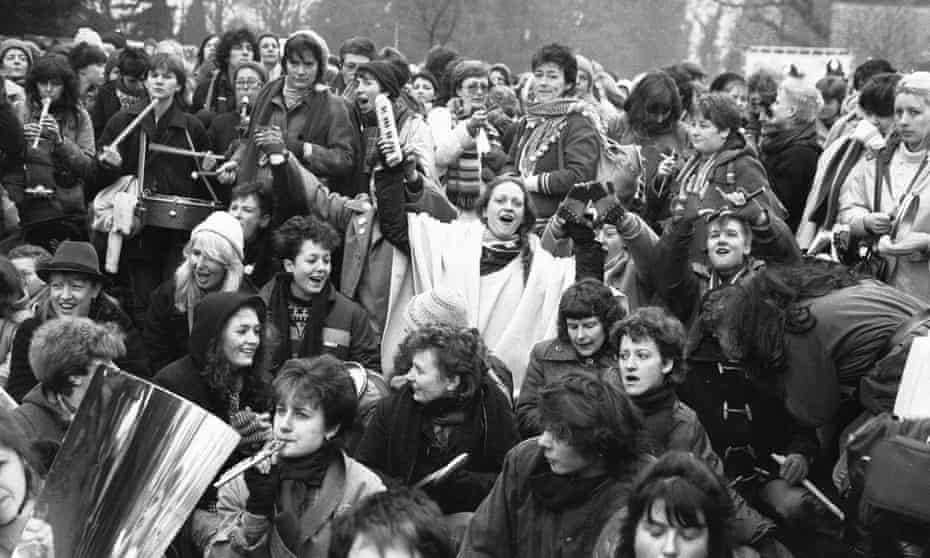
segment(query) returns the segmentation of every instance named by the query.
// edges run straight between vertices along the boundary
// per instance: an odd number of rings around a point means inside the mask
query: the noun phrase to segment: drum
[[[215,211],[223,210],[224,206],[220,202],[174,195],[170,195],[145,192],[141,198],[141,204],[142,217],[144,225],[177,230],[190,231]]]
[[[103,366],[97,370],[48,474],[44,488],[37,499],[34,518],[45,522],[51,530],[55,558],[98,558],[161,557],[222,465],[235,448],[241,437],[221,420],[196,405],[161,388],[115,368]]]

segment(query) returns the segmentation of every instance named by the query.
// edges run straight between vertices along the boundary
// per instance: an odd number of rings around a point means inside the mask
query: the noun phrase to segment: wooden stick
[[[149,147],[152,152],[158,152],[175,155],[192,157],[195,158],[202,158],[211,157],[217,160],[225,160],[224,156],[206,152],[200,152],[179,148],[157,143],[151,143]]]
[[[42,97],[42,108],[41,113],[39,118],[40,128],[40,132],[34,140],[32,148],[34,149],[38,148],[41,137],[41,121],[45,119],[49,115],[50,106],[52,101],[50,97]]]
[[[427,485],[438,481],[444,478],[464,465],[470,455],[466,452],[459,455],[452,459],[448,464],[428,475],[415,484],[413,488],[420,489]]]
[[[148,106],[145,107],[133,120],[107,147],[108,149],[113,150],[141,123],[145,116],[155,108],[159,101],[158,99],[153,99]]]
[[[191,171],[191,177],[194,181],[202,177],[213,177],[217,176],[222,173],[218,171]]]
[[[845,521],[845,515],[842,510],[831,501],[808,479],[804,479],[801,484],[828,508],[828,510],[838,517],[841,521]],[[773,453],[772,452],[771,457],[779,466],[783,465],[786,460],[785,456]]]

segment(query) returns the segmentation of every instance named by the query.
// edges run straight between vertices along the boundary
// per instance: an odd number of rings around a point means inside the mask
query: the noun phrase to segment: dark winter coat
[[[601,140],[598,132],[589,118],[577,112],[573,112],[566,118],[566,124],[555,143],[548,148],[536,162],[535,172],[539,179],[539,191],[530,193],[538,219],[547,219],[553,215],[564,197],[574,185],[583,182],[594,180],[597,173],[601,150]],[[525,120],[520,120],[514,133],[515,139],[509,153],[510,164],[516,166],[522,155],[524,143],[528,137]]]
[[[488,496],[477,510],[469,526],[459,554],[460,558],[569,558],[590,556],[603,526],[613,513],[625,506],[631,491],[635,471],[618,478],[609,477],[586,499],[579,504],[561,509],[552,509],[543,505],[531,487],[531,477],[550,470],[543,451],[534,438],[523,442],[508,453],[502,470]],[[634,469],[639,471],[651,462],[651,458],[644,456]]]
[[[304,339],[298,353],[300,358],[330,354],[341,360],[358,362],[367,369],[380,371],[380,339],[371,326],[370,318],[364,308],[327,284],[326,308],[318,313],[311,309],[311,319],[316,315],[325,316],[323,323],[318,325],[307,323],[304,332]],[[289,339],[289,323],[288,300],[293,274],[281,272],[261,290],[260,295],[267,307],[267,322],[274,325],[277,336],[277,346],[273,349],[272,366],[276,368],[289,359],[294,352]],[[321,334],[319,339],[311,340],[307,337],[315,332]]]
[[[138,175],[140,130],[145,131],[147,144],[157,143],[186,150],[207,151],[210,147],[205,129],[197,118],[184,112],[176,101],[156,124],[153,114],[147,115],[138,128],[129,135],[118,147],[122,160],[122,166],[113,168],[98,162],[96,187],[102,188],[115,182],[121,175]],[[212,201],[210,193],[202,180],[194,181],[190,174],[198,169],[194,158],[148,151],[146,158],[144,188],[163,194],[171,194]],[[124,241],[123,252],[124,259],[161,261],[165,254],[179,253],[189,237],[189,233],[156,227],[145,227],[139,234]],[[111,119],[102,133],[101,143],[107,146],[138,114],[138,110],[122,110]],[[92,188],[88,195],[97,194]]]
[[[792,231],[797,230],[816,172],[818,160],[822,151],[818,138],[815,124],[812,123],[799,129],[787,130],[764,136],[761,146],[761,159],[766,169],[771,187],[787,211],[786,222]]]
[[[102,293],[92,302],[88,317],[98,323],[115,323],[125,335],[126,355],[114,361],[121,369],[143,378],[150,378],[152,368],[141,336],[130,318],[119,306],[115,300]],[[24,321],[19,327],[14,337],[10,355],[10,375],[6,389],[15,400],[21,400],[31,388],[38,384],[29,362],[29,348],[36,329],[47,320],[55,318],[50,308],[50,303],[46,301],[45,306],[39,309],[35,316]]]
[[[173,277],[162,284],[152,293],[144,321],[142,335],[147,352],[151,355],[152,369],[158,371],[170,363],[187,354],[188,350],[189,324],[187,315],[176,308],[174,299],[175,287],[175,281]]]
[[[52,442],[59,445],[63,441],[70,423],[62,414],[60,410],[49,402],[44,393],[41,385],[36,385],[28,392],[19,406],[12,411],[11,415],[14,420],[22,429],[30,441],[37,442]]]
[[[463,469],[429,491],[446,514],[474,510],[487,494],[503,464],[505,455],[518,441],[516,427],[509,401],[499,388],[485,381],[472,400],[464,403],[465,419],[463,424],[452,426],[447,451],[439,451],[427,442],[423,429],[430,428],[430,423],[424,412],[424,406],[414,401],[411,387],[407,385],[387,399],[383,399],[365,432],[356,452],[356,458],[370,468],[405,485],[412,485],[428,474],[442,467],[461,453],[468,452],[469,457]]]
[[[259,317],[264,318],[264,309],[257,296],[240,293],[215,293],[204,298],[198,305],[195,311],[194,322],[189,338],[187,355],[173,362],[160,370],[153,379],[155,383],[196,404],[225,421],[229,420],[230,402],[209,386],[203,374],[207,359],[207,353],[220,335],[228,319],[241,308],[251,305],[261,309]],[[266,387],[267,378],[262,375],[244,377],[246,381],[240,396],[240,408],[251,407],[253,411],[260,412],[268,408]]]
[[[527,369],[516,405],[516,413],[521,437],[524,439],[541,434],[543,429],[540,420],[538,408],[538,398],[539,390],[549,383],[570,373],[579,372],[595,375],[606,380],[623,392],[622,383],[614,367],[617,362],[604,351],[597,359],[581,360],[572,345],[558,339],[549,339],[536,344],[531,351]]]

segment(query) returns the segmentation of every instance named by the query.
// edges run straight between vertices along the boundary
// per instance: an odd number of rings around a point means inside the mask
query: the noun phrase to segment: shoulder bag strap
[[[873,192],[873,212],[881,212],[881,197],[882,183],[886,173],[888,173],[888,166],[882,164],[882,158],[880,154],[876,156],[876,164],[874,185]]]
[[[220,203],[218,197],[214,191],[208,180],[204,177],[202,173],[198,173],[198,175],[204,183],[214,202]],[[185,128],[184,132],[191,151],[197,152],[197,150],[193,143],[189,130]],[[202,171],[199,160],[195,158],[194,163],[198,170],[198,171]]]

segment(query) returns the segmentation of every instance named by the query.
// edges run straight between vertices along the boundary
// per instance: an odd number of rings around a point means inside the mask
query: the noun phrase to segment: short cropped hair
[[[874,76],[865,83],[861,90],[858,101],[862,111],[882,117],[891,117],[894,113],[894,104],[896,88],[902,76],[895,73],[887,73],[885,74],[878,74]]]
[[[656,345],[663,361],[673,361],[673,367],[668,379],[675,384],[682,384],[685,378],[685,372],[683,364],[684,350],[686,335],[684,327],[678,319],[660,307],[640,307],[618,323],[612,330],[611,335],[615,347],[619,348],[623,337],[628,337],[635,342],[640,342],[651,339]]]
[[[125,336],[114,323],[100,324],[88,318],[82,317],[60,317],[46,321],[36,330],[29,347],[29,363],[36,377],[46,390],[54,394],[70,395],[74,387],[71,378],[75,376],[84,376],[88,374],[86,367],[95,358],[112,360],[125,355]]]
[[[373,41],[366,37],[356,36],[345,40],[340,46],[339,51],[339,58],[340,62],[344,62],[346,54],[353,54],[359,56],[364,56],[371,60],[375,59],[377,55],[377,50]]]
[[[450,82],[452,87],[451,91],[454,96],[458,89],[466,79],[474,77],[481,78],[489,83],[489,66],[484,62],[477,60],[460,60],[452,69]]]
[[[119,52],[117,62],[117,66],[119,70],[120,76],[128,76],[143,79],[149,71],[150,65],[150,60],[148,55],[144,49],[128,47]]]
[[[254,195],[258,203],[259,209],[261,215],[271,215],[273,211],[273,195],[270,188],[260,181],[254,181],[236,185],[231,191],[230,200],[244,198]]]
[[[399,488],[369,495],[350,511],[334,519],[328,558],[347,558],[356,538],[363,537],[376,547],[382,556],[389,549],[401,546],[400,550],[424,558],[452,558],[456,551],[451,534],[439,506],[419,490],[408,488]]]
[[[608,333],[615,322],[623,318],[624,310],[612,291],[602,282],[593,278],[584,278],[568,287],[561,296],[558,308],[557,334],[559,339],[566,343],[570,342],[567,323],[569,319],[583,319],[594,317],[598,319],[605,332]]]
[[[306,404],[321,412],[327,429],[339,427],[338,435],[342,435],[350,431],[355,421],[358,408],[358,399],[354,383],[343,362],[330,355],[323,355],[318,357],[293,359],[287,360],[278,372],[272,384],[275,402],[282,403],[291,400],[301,404]]]
[[[718,130],[738,131],[742,125],[742,119],[739,107],[734,99],[728,94],[720,92],[713,92],[700,95],[694,104],[694,116],[700,115],[711,122]]]
[[[327,223],[320,220],[313,216],[294,216],[283,223],[274,233],[273,240],[276,253],[280,258],[294,260],[298,255],[305,241],[311,241],[330,251],[334,251],[340,246],[340,237],[334,228]]]
[[[400,345],[395,361],[395,370],[405,373],[412,368],[413,358],[417,353],[433,350],[436,364],[443,376],[450,379],[458,376],[460,383],[454,395],[464,402],[473,398],[486,378],[488,366],[488,350],[479,332],[474,329],[461,329],[442,324],[429,324],[410,333]]]
[[[834,100],[840,103],[845,99],[847,86],[846,80],[840,77],[839,76],[826,76],[817,81],[816,86],[820,93],[825,103]]]
[[[590,374],[572,372],[545,385],[539,392],[538,403],[542,427],[557,438],[566,442],[583,455],[590,457],[602,457],[609,475],[616,477],[633,474],[646,451],[642,418],[628,396],[611,384]]]
[[[578,66],[576,57],[574,53],[569,47],[556,43],[552,43],[541,48],[534,53],[531,62],[531,69],[534,71],[540,66],[547,63],[552,63],[559,67],[562,71],[564,75],[564,80],[569,89],[569,93],[573,91],[577,78]]]
[[[871,78],[879,74],[896,73],[895,69],[890,62],[884,59],[871,59],[864,62],[857,67],[853,74],[853,81],[852,85],[854,90],[861,91]]]
[[[88,43],[82,42],[71,49],[68,58],[72,68],[77,71],[91,65],[105,65],[107,61],[107,56],[103,49],[98,46]]]

